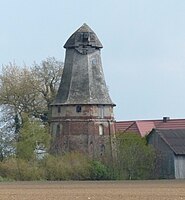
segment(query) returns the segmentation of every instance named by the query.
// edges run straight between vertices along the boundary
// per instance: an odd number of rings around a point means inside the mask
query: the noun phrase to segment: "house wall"
[[[148,144],[152,145],[156,150],[157,154],[157,168],[156,175],[155,173],[156,178],[160,178],[169,179],[175,178],[175,173],[174,158],[174,154],[173,152],[160,136],[160,135],[153,131],[148,137]]]
[[[176,155],[174,156],[175,168],[175,178],[178,179],[185,179],[185,155]]]

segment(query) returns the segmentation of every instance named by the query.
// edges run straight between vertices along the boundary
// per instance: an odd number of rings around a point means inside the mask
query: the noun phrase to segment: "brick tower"
[[[104,77],[101,60],[100,51],[102,45],[94,32],[90,29],[88,25],[83,24],[77,31],[73,33],[64,46],[66,50],[64,69],[59,89],[56,97],[54,101],[51,105],[51,130],[53,141],[52,150],[56,153],[63,153],[73,151],[77,151],[86,153],[91,157],[97,158],[102,156],[109,152],[112,152],[112,138],[115,133],[115,123],[113,113],[113,108],[115,105],[110,98]]]

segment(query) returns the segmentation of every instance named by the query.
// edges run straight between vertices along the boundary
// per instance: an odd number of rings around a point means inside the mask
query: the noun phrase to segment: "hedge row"
[[[62,180],[102,180],[109,179],[109,175],[107,167],[98,161],[94,161],[89,159],[85,156],[81,154],[77,153],[69,153],[63,156],[57,156],[47,155],[44,159],[40,160],[33,160],[28,162],[22,159],[12,158],[7,159],[0,163],[0,181],[7,180],[19,180],[23,181],[44,180],[49,180],[53,181]]]

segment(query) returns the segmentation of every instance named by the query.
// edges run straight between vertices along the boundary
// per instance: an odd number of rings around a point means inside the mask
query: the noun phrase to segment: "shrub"
[[[119,179],[149,179],[152,171],[154,167],[155,155],[153,148],[147,145],[146,140],[145,138],[141,138],[138,134],[130,133],[123,133],[119,135],[117,135],[117,153],[118,157],[117,162],[117,170]]]
[[[99,161],[91,161],[91,174],[90,179],[93,180],[106,180],[110,178],[110,175],[107,167]]]
[[[70,178],[67,167],[64,164],[62,160],[62,157],[58,156],[57,157],[55,156],[49,155],[41,161],[41,167],[43,170],[43,178],[47,180],[69,180]]]
[[[45,179],[50,180],[85,180],[90,178],[90,174],[91,166],[90,160],[83,154],[72,152],[73,153],[68,153],[63,156],[56,156],[48,155],[41,163],[41,165],[44,171],[44,175]]]
[[[37,163],[30,163],[26,161],[21,159],[12,158],[10,159],[4,160],[4,161],[0,163],[0,176],[4,178],[4,179],[13,180],[21,180],[25,181],[34,180],[41,180],[43,175],[41,169],[40,170],[38,165],[37,167]]]
[[[17,180],[18,171],[17,168],[17,163],[15,159],[11,158],[4,160],[1,162],[0,163],[0,176],[4,178],[2,179],[6,178],[13,179],[13,180]]]
[[[44,173],[44,178],[47,180],[103,180],[108,179],[109,175],[108,176],[108,171],[105,165],[104,165],[99,161],[94,161],[89,159],[86,155],[75,152],[70,152],[72,153],[67,153],[63,156],[56,156],[48,155],[41,163]]]
[[[0,176],[0,182],[3,182],[4,180],[4,178]]]
[[[30,181],[37,180],[49,180],[53,181],[68,180],[104,180],[110,178],[107,167],[99,161],[91,160],[86,155],[75,152],[70,152],[72,153],[67,153],[63,156],[59,155],[55,156],[49,154],[41,160],[34,160],[28,161],[23,159],[17,158],[10,158],[0,162],[0,181],[5,180],[3,179],[12,180]]]

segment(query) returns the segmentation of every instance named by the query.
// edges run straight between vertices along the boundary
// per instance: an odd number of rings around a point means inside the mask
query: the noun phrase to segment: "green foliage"
[[[154,167],[155,153],[152,147],[148,146],[145,138],[141,138],[139,135],[132,133],[123,133],[118,135],[117,136],[116,140],[117,146],[117,157],[118,155],[117,161],[117,165],[116,170],[120,179],[146,179],[150,178],[150,175]]]
[[[27,162],[26,160],[20,159],[18,159],[16,160],[17,164],[17,174],[18,172],[16,179],[17,177],[17,180],[25,181],[42,180],[43,176],[43,174],[42,170],[38,164],[37,162]]]
[[[62,156],[61,155],[55,156],[49,154],[41,160],[28,161],[23,159],[17,158],[11,158],[3,160],[0,164],[0,177],[1,177],[0,181],[7,180],[21,180],[25,181],[38,180],[49,180],[54,181],[59,180],[57,181],[64,180],[104,180],[108,178],[108,173],[107,169],[103,164],[98,161],[94,161],[89,159],[86,155],[75,152],[71,152],[66,154]]]
[[[41,162],[44,173],[45,179],[50,180],[103,180],[108,179],[109,176],[108,171],[105,165],[104,165],[99,161],[92,160],[87,157],[86,155],[78,153],[79,152],[73,152],[69,153],[64,154],[66,155],[60,156],[55,156],[49,155]]]
[[[38,163],[31,162],[27,162],[26,160],[14,158],[10,158],[1,162],[0,163],[0,176],[4,178],[2,179],[9,180],[19,180],[23,181],[28,180],[26,181],[37,180],[41,180],[43,175],[42,171],[37,164]]]
[[[84,155],[79,153],[71,152],[72,153],[68,153],[63,156],[54,156],[50,155],[45,158],[42,163],[45,175],[45,178],[48,180],[86,180],[90,178],[91,166],[90,160]]]
[[[91,172],[90,179],[93,180],[106,180],[110,178],[109,172],[107,167],[102,163],[99,161],[93,160],[91,163]]]
[[[25,114],[23,118],[24,122],[22,127],[21,127],[19,136],[18,141],[16,145],[16,150],[17,157],[26,160],[32,160],[36,158],[37,151],[45,149],[49,146],[50,140],[50,136],[45,126],[37,119],[31,119]]]
[[[67,153],[64,155],[59,155],[55,156],[49,154],[42,159],[28,159],[27,154],[23,154],[22,158],[11,158],[3,160],[0,164],[0,178],[1,176],[3,181],[4,179],[11,180],[53,180],[51,181],[59,180],[96,180],[119,179],[149,179],[152,172],[154,165],[155,154],[152,148],[147,145],[145,139],[133,134],[126,134],[124,135],[119,135],[117,138],[117,161],[113,163],[114,165],[106,163],[106,165],[99,161],[89,159],[86,155],[75,152]]]
[[[8,178],[4,178],[0,176],[0,182],[11,182],[15,180],[13,180]]]
[[[15,159],[10,158],[6,160],[4,160],[1,162],[0,163],[0,176],[4,178],[2,179],[6,178],[9,178],[15,180],[16,180],[17,170],[16,171],[17,167],[15,160]]]

